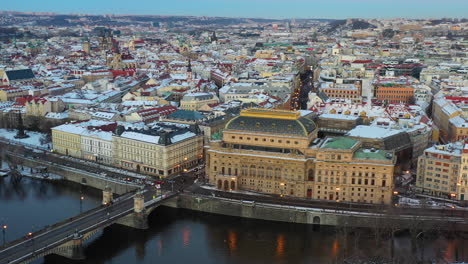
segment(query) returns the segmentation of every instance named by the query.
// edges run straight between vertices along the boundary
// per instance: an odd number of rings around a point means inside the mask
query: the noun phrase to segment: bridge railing
[[[101,209],[107,207],[104,205],[99,205],[99,206],[86,211],[78,215],[70,217],[59,222],[55,223],[51,225],[47,225],[43,228],[33,233],[32,235],[36,237],[41,235],[47,232],[72,222],[77,219],[85,217],[94,213],[100,210]],[[9,242],[4,245],[0,251],[0,252],[21,243],[22,242],[31,239],[31,238],[26,235],[15,240]],[[122,200],[128,196],[132,196],[136,191],[137,190],[133,190],[124,195],[114,199],[114,202],[118,202]]]
[[[31,158],[20,156],[14,155],[16,154],[10,151],[7,151],[7,153],[14,156],[19,157],[25,160],[27,160],[44,164],[48,164],[52,165],[52,164],[57,168],[59,168],[63,170],[68,170],[81,173],[89,176],[110,182],[120,184],[127,185],[133,187],[139,187],[142,186],[135,183],[125,181],[100,175],[100,174],[81,170],[73,167],[70,167],[59,164],[54,164],[49,161],[37,160],[35,160]]]
[[[68,156],[56,153],[48,152],[49,150],[48,148],[42,147],[35,145],[25,143],[19,140],[13,140],[6,138],[0,137],[0,142],[7,144],[13,144],[25,147],[42,151],[46,151],[46,155],[51,155],[57,158],[68,159],[77,162],[82,162],[89,163],[97,165],[102,169],[104,169],[110,172],[115,172],[124,173],[132,177],[143,179],[147,178],[146,176],[141,174],[118,167],[115,167],[107,164],[97,163],[90,160],[82,159]]]
[[[39,248],[29,250],[23,255],[12,261],[15,262],[19,262],[24,261],[30,258],[34,258],[41,255],[46,253],[62,244],[67,242],[73,239],[73,235],[69,234],[64,237],[62,237],[55,241]],[[113,223],[117,219],[130,213],[135,209],[131,207],[127,209],[114,215],[110,216],[80,230],[76,230],[80,233],[84,234],[108,225]],[[51,226],[49,226],[33,234],[37,237],[45,232],[67,224],[73,221],[86,216],[101,209],[106,206],[100,206],[92,209],[82,214],[66,219]],[[154,199],[149,200],[144,204],[150,206],[159,203],[178,195],[178,192],[167,192],[169,193],[162,194],[158,196]],[[23,237],[7,244],[7,246],[0,253],[20,243],[30,239],[32,239],[28,237]],[[124,199],[128,198],[128,196],[133,194],[128,194],[118,198]]]

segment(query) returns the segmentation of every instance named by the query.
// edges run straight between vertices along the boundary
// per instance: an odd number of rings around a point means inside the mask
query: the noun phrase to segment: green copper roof
[[[334,149],[351,149],[358,141],[355,140],[350,138],[344,137],[339,137],[335,138],[329,138],[323,147],[323,148]]]
[[[354,154],[353,158],[358,159],[364,159],[383,160],[389,160],[392,158],[391,153],[381,150],[376,150],[372,151],[368,149],[359,148]]]
[[[223,134],[222,129],[221,131],[214,133],[211,135],[211,139],[216,140],[221,140],[223,136]]]
[[[172,118],[186,120],[200,120],[204,118],[204,117],[201,113],[196,111],[186,110],[181,109],[174,112],[167,116],[170,118]]]

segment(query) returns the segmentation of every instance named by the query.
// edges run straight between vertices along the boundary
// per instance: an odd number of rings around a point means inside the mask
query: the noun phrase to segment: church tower
[[[82,45],[82,48],[85,53],[89,55],[90,53],[90,43],[88,39],[85,39]]]
[[[192,71],[191,64],[191,60],[189,59],[187,67],[187,81],[190,81],[188,82],[192,81]]]
[[[211,37],[211,42],[217,42],[218,40],[218,39],[214,30]]]

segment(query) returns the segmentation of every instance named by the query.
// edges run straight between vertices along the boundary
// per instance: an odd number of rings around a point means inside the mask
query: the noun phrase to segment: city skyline
[[[317,19],[321,18],[325,19],[362,18],[437,18],[445,17],[462,18],[467,14],[463,11],[468,9],[468,2],[461,0],[436,1],[432,0],[427,1],[417,0],[411,1],[397,0],[390,2],[363,0],[342,0],[318,1],[296,0],[287,1],[277,0],[268,1],[264,0],[241,0],[237,1],[227,0],[218,1],[210,0],[193,1],[189,0],[178,0],[167,2],[143,0],[135,1],[129,6],[127,1],[119,0],[112,1],[106,0],[97,2],[88,0],[72,3],[55,0],[40,2],[25,0],[12,2],[8,2],[3,5],[3,11],[34,12],[53,12],[62,14],[73,13],[131,15],[164,15],[197,16],[246,17],[283,19],[292,18]]]

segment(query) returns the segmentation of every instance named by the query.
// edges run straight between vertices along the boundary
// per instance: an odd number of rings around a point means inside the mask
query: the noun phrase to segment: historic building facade
[[[419,156],[417,175],[416,190],[421,193],[456,200],[467,200],[468,190],[468,146],[460,142],[446,144],[431,147],[425,150],[423,155]]]
[[[327,138],[320,148],[317,154],[315,163],[316,177],[308,180],[314,183],[307,186],[307,197],[311,197],[317,199],[369,203],[381,203],[388,204],[392,202],[393,182],[393,177],[396,160],[396,156],[391,153],[382,150],[362,148],[362,143],[351,138],[343,137],[337,138]]]
[[[223,133],[223,140],[212,142],[206,151],[206,172],[210,182],[220,189],[229,190],[246,190],[285,196],[327,200],[372,203],[390,203],[393,189],[393,174],[395,159],[392,153],[378,150],[361,148],[361,142],[348,138],[340,138],[332,144],[333,138],[322,140],[317,138],[318,129],[314,122],[297,112],[275,110],[253,109],[247,109],[227,123]]]
[[[186,125],[181,128],[180,125],[161,125],[156,128],[152,128],[152,132],[144,131],[124,131],[113,136],[112,140],[113,144],[113,159],[116,166],[126,169],[154,176],[165,177],[179,173],[195,166],[203,159],[203,136],[197,125],[190,126]]]

